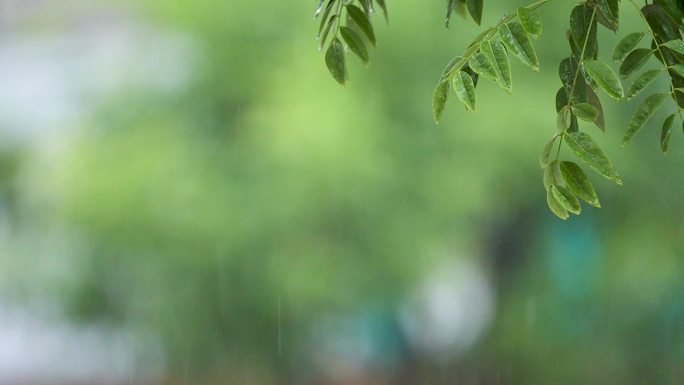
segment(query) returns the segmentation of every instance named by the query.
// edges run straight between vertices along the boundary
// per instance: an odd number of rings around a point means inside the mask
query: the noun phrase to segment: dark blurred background
[[[343,89],[330,78],[314,37],[317,27],[311,19],[317,1],[153,0],[121,1],[63,0],[0,0],[0,384],[313,384],[614,385],[684,383],[684,190],[682,133],[675,132],[668,158],[659,152],[659,126],[655,119],[628,149],[618,150],[619,139],[636,103],[619,105],[603,96],[608,128],[605,136],[588,126],[626,180],[622,188],[591,174],[604,206],[563,222],[547,211],[537,153],[555,130],[554,94],[559,87],[556,64],[570,52],[563,39],[572,2],[554,2],[541,9],[546,31],[536,43],[543,69],[539,75],[514,62],[514,97],[485,80],[479,85],[479,112],[468,114],[456,101],[449,104],[443,123],[435,127],[431,114],[432,90],[442,69],[481,30],[462,18],[443,28],[444,2],[389,1],[390,24],[376,20],[378,43],[369,69],[350,57],[350,83]],[[600,32],[605,61],[619,36],[644,29],[626,4],[620,35]],[[490,25],[524,1],[487,1],[483,25]]]

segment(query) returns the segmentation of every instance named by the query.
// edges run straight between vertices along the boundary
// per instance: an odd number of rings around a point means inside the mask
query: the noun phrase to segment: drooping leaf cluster
[[[677,118],[684,128],[684,89],[684,0],[655,0],[641,7],[632,0],[585,0],[571,10],[566,38],[569,48],[569,56],[561,60],[558,71],[561,86],[556,95],[556,131],[543,148],[540,157],[540,164],[544,171],[543,181],[550,210],[562,219],[581,212],[580,200],[598,208],[601,204],[595,190],[580,163],[620,186],[623,182],[615,168],[590,134],[591,125],[605,132],[606,124],[600,96],[604,94],[615,100],[624,101],[640,97],[658,77],[668,76],[668,89],[652,92],[638,104],[623,137],[622,146],[627,145],[642,129],[668,99],[673,100],[674,110],[662,123],[659,139],[662,152],[667,153],[674,123]],[[494,81],[508,93],[512,93],[511,55],[534,71],[539,71],[540,65],[533,43],[542,33],[542,20],[537,9],[554,0],[540,0],[506,15],[495,25],[482,31],[468,46],[465,52],[453,58],[443,70],[433,94],[433,113],[436,123],[441,120],[452,94],[471,112],[477,109],[476,89],[480,78]],[[319,33],[321,48],[332,30],[332,39],[326,54],[326,62],[333,77],[340,83],[346,82],[345,47],[337,37],[339,30],[348,49],[368,63],[365,42],[375,43],[372,27],[373,0],[359,0],[357,7],[352,0],[321,0],[316,14],[323,12]],[[624,36],[612,51],[611,58],[617,68],[599,55],[598,28],[604,28],[615,33],[619,31],[621,8],[633,7],[644,22],[643,31],[632,31]],[[478,25],[482,22],[483,0],[448,0],[446,22],[447,28],[455,11],[465,17],[468,13]],[[560,159],[563,145],[581,162]],[[347,16],[346,27],[339,26],[343,10]],[[387,16],[384,0],[375,1]],[[623,82],[634,78],[628,88],[623,86]]]
[[[369,64],[369,52],[368,47],[377,45],[372,20],[372,16],[375,11],[376,4],[383,12],[386,19],[388,18],[385,0],[320,0],[316,10],[314,18],[320,20],[317,38],[319,42],[319,49],[323,49],[327,42],[328,46],[325,56],[326,64],[331,74],[336,81],[344,85],[348,79],[345,46],[358,57],[365,64]]]

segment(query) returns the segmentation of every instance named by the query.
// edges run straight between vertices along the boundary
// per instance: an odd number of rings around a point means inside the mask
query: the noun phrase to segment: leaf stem
[[[576,86],[580,71],[581,66],[585,56],[586,50],[596,16],[597,10],[595,6],[590,19],[588,30],[586,32],[585,40],[584,40],[578,63],[573,80],[573,81],[568,98],[568,104],[565,106],[569,108],[574,103],[573,96],[574,91]],[[556,160],[560,159],[559,158],[561,149],[565,133],[565,130],[561,135],[557,152],[556,156]],[[584,4],[588,6],[588,1]]]
[[[661,48],[664,44],[659,43],[656,39],[656,35],[638,5],[632,0],[628,0],[635,8],[640,16],[644,21],[649,30],[650,34],[652,35],[658,52],[663,61],[664,70],[670,78],[669,87],[670,85],[670,93],[674,100],[678,110],[678,115],[681,121],[684,122],[684,118],[682,115],[682,109],[677,100],[676,92],[674,87],[672,83],[673,78],[669,71],[670,66],[665,62],[665,57]]]
[[[462,69],[464,65],[468,63],[469,59],[479,50],[473,47],[478,45],[483,41],[492,39],[493,37],[503,25],[517,18],[517,13],[507,13],[496,25],[490,28],[489,32],[483,35],[477,40],[471,43],[467,51],[465,52],[469,52],[466,56],[462,58],[462,64],[450,69],[448,74],[442,78],[442,81],[450,80],[454,75],[456,73]],[[535,10],[553,0],[540,0],[527,6],[523,7],[530,10]]]

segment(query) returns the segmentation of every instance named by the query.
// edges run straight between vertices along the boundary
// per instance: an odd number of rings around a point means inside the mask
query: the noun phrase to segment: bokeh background
[[[1,0],[0,5],[0,384],[401,384],[569,384],[682,384],[684,376],[684,162],[684,139],[675,131],[668,158],[659,152],[660,113],[629,148],[618,150],[620,137],[637,102],[619,105],[604,96],[608,133],[588,127],[626,180],[622,188],[591,174],[604,206],[563,222],[548,212],[536,154],[555,131],[554,95],[559,86],[557,63],[569,53],[564,37],[572,2],[559,1],[541,9],[546,29],[536,45],[543,66],[539,75],[514,62],[514,96],[483,80],[478,88],[479,110],[473,115],[452,101],[440,126],[431,117],[431,92],[442,69],[480,30],[462,18],[443,28],[444,3],[389,0],[390,24],[377,20],[378,45],[368,69],[350,57],[350,83],[343,89],[330,78],[315,39],[317,25],[311,20],[317,1],[141,0],[131,1],[51,0]],[[487,1],[483,26],[492,24],[524,1]],[[625,5],[621,34],[644,30],[635,13]],[[619,37],[601,30],[602,57],[606,60]]]

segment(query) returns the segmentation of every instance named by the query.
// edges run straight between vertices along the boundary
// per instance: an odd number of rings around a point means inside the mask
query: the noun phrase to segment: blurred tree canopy
[[[160,93],[141,87],[125,88],[107,98],[59,156],[22,155],[21,178],[16,178],[16,155],[3,163],[1,178],[25,194],[9,193],[21,224],[14,233],[45,234],[44,248],[69,260],[69,273],[56,277],[35,274],[31,267],[46,262],[28,248],[17,252],[4,285],[14,285],[17,299],[39,294],[55,300],[76,321],[115,324],[160,341],[170,375],[180,379],[186,369],[212,380],[240,383],[316,383],[316,331],[330,319],[371,311],[391,318],[379,328],[388,331],[406,297],[439,268],[453,261],[470,260],[484,268],[496,288],[496,317],[483,339],[456,359],[437,362],[401,344],[395,348],[417,374],[407,378],[397,369],[395,380],[429,384],[447,377],[488,384],[503,376],[508,383],[547,384],[603,383],[608,384],[674,383],[684,375],[680,360],[684,351],[684,263],[683,180],[676,175],[684,157],[680,140],[672,136],[670,159],[635,146],[613,152],[619,135],[612,127],[626,126],[636,104],[605,101],[606,134],[594,138],[615,163],[626,186],[618,193],[600,178],[593,182],[604,191],[603,209],[562,224],[537,204],[548,195],[538,177],[538,154],[557,124],[549,112],[555,107],[554,91],[563,85],[554,64],[574,54],[564,38],[569,16],[578,4],[562,1],[538,10],[544,21],[544,32],[535,43],[539,75],[511,60],[510,67],[516,75],[515,98],[497,89],[497,82],[480,82],[478,114],[446,114],[435,127],[429,102],[436,77],[455,52],[468,52],[469,38],[480,32],[475,26],[455,22],[445,31],[443,13],[434,7],[390,3],[391,28],[375,28],[378,47],[367,71],[356,68],[345,90],[338,89],[321,67],[309,18],[313,2],[162,1],[148,0],[119,4],[153,27],[185,34],[198,52],[188,85],[176,92]],[[491,1],[481,23],[495,24],[510,6]],[[621,14],[621,30],[641,31],[644,27],[638,12]],[[602,47],[614,47],[622,37],[601,28],[596,38]],[[643,135],[634,139],[660,146],[660,136]],[[673,79],[661,76],[653,85],[666,90]],[[574,156],[574,148],[561,148],[561,156]],[[56,232],[64,240],[56,245],[48,240]],[[580,118],[577,103],[569,113]],[[595,11],[597,2],[581,2]]]

